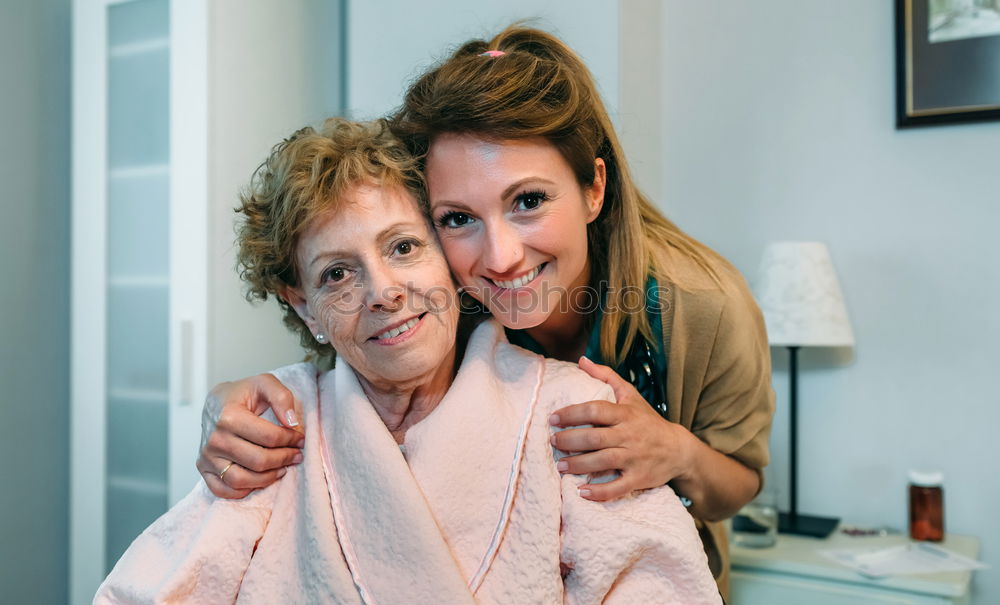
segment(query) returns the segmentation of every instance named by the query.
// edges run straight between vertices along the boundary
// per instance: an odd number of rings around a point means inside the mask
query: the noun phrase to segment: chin
[[[380,379],[388,382],[404,384],[426,376],[433,371],[445,361],[442,359],[437,360],[437,364],[427,363],[425,359],[420,362],[409,362],[409,360],[396,360],[386,359],[379,362],[380,371]]]
[[[493,313],[492,317],[507,328],[515,330],[523,330],[536,327],[544,323],[548,318],[549,314],[536,313],[498,314]]]

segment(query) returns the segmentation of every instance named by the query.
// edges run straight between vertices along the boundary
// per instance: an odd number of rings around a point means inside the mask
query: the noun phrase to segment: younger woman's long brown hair
[[[716,280],[711,261],[717,256],[662,215],[635,186],[620,144],[591,73],[575,52],[550,33],[514,24],[489,41],[472,40],[462,45],[451,57],[419,78],[410,88],[398,113],[390,121],[390,127],[422,162],[434,137],[446,133],[467,134],[494,140],[541,137],[551,142],[568,162],[581,186],[592,186],[595,176],[595,158],[602,158],[606,164],[607,182],[603,208],[598,218],[588,226],[588,252],[591,269],[590,285],[606,292],[599,345],[604,359],[618,366],[639,334],[656,347],[662,340],[652,332],[644,306],[625,299],[629,292],[644,292],[649,273],[662,279],[671,275],[656,250],[669,246],[690,257]],[[498,56],[482,55],[489,50],[504,52]]]

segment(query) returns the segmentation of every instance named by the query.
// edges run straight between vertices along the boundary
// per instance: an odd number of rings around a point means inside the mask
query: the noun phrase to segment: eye
[[[394,252],[400,255],[407,255],[411,254],[418,245],[417,241],[411,240],[403,240],[394,245]]]
[[[336,266],[328,269],[322,274],[322,281],[325,283],[335,283],[343,281],[347,276],[347,271],[342,267]]]
[[[550,198],[544,191],[528,191],[517,195],[515,198],[515,211],[528,211],[536,209]]]
[[[465,226],[473,222],[476,220],[467,213],[459,212],[448,212],[440,217],[438,220],[439,226],[446,228],[456,228]]]

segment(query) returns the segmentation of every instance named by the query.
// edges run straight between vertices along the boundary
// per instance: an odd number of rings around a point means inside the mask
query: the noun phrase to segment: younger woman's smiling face
[[[459,313],[454,284],[435,236],[413,196],[402,188],[359,185],[348,191],[339,207],[311,224],[298,242],[296,259],[301,284],[282,293],[313,333],[325,333],[340,358],[371,383],[386,387],[421,383],[443,366],[453,351]]]
[[[592,186],[581,186],[568,162],[554,145],[543,139],[488,141],[466,134],[446,134],[436,137],[430,145],[425,167],[432,217],[448,262],[460,285],[489,309],[493,316],[508,328],[525,329],[541,325],[558,312],[567,312],[570,293],[589,284],[587,225],[598,217],[603,203],[605,176],[603,160],[595,160],[596,178]]]

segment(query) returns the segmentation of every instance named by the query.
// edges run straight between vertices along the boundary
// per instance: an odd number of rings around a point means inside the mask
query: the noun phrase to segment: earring
[[[316,341],[320,344],[326,344],[327,340],[327,336],[324,334],[320,332],[321,333],[316,333],[315,336]]]

